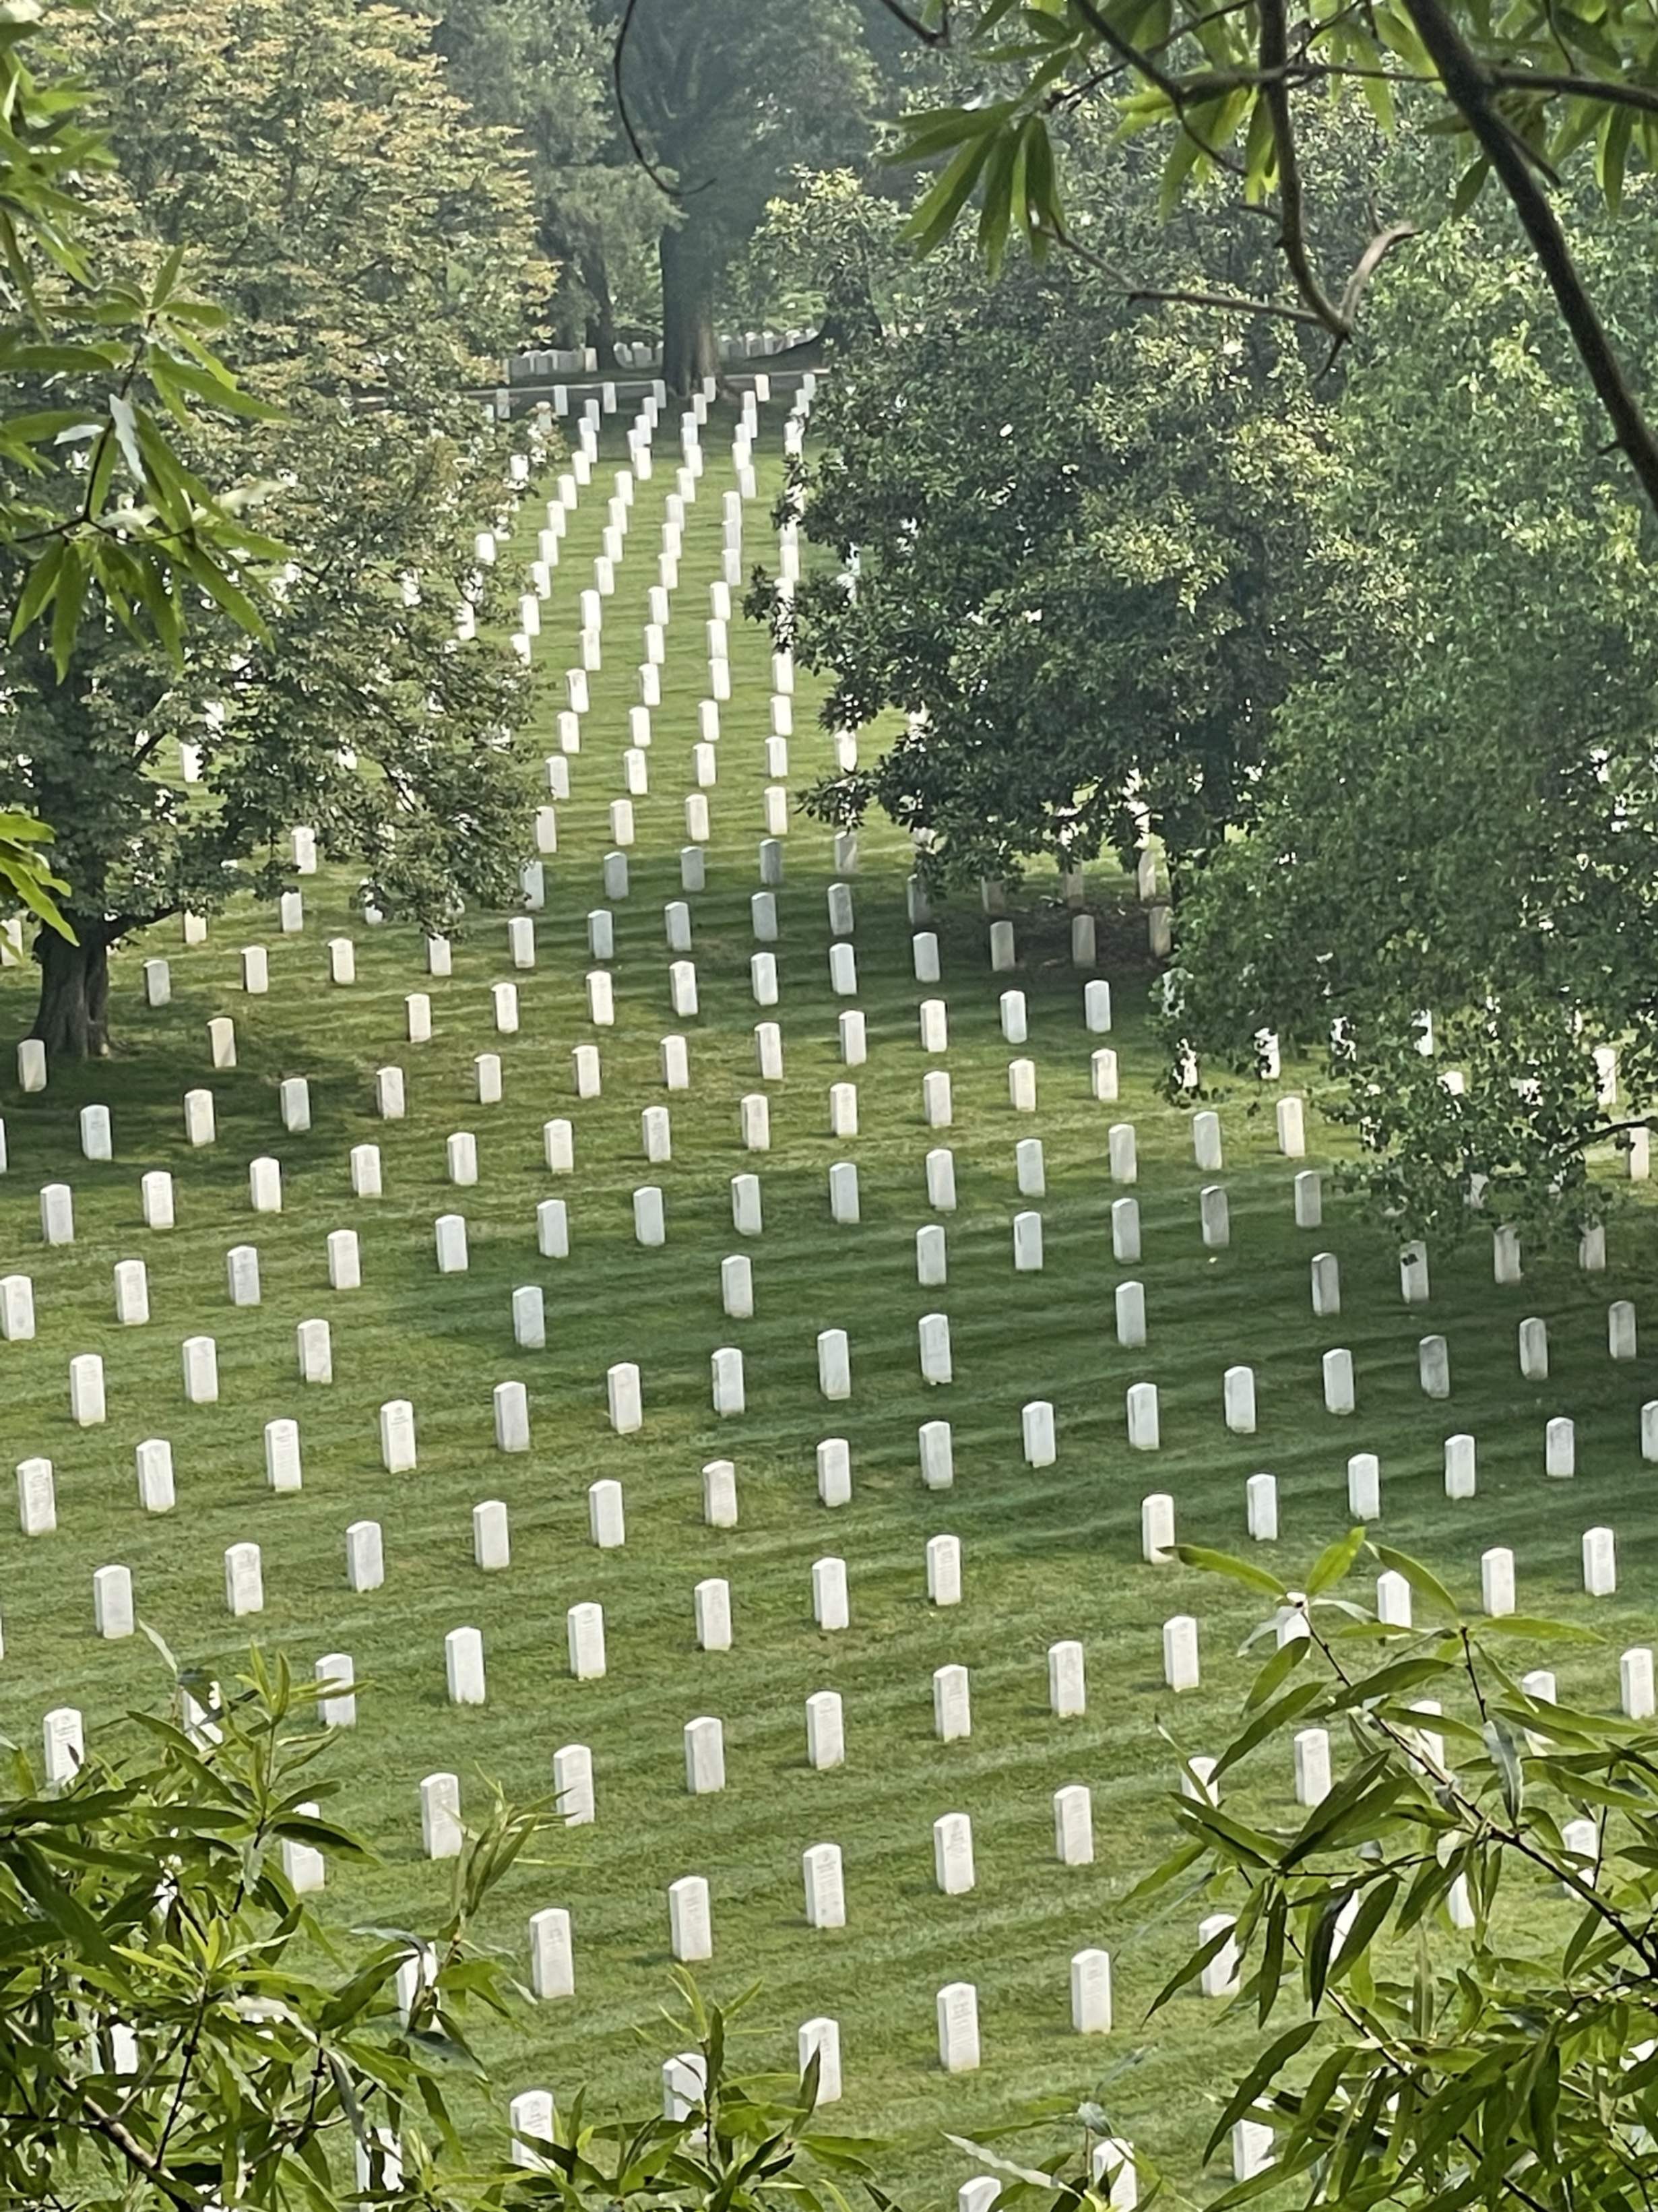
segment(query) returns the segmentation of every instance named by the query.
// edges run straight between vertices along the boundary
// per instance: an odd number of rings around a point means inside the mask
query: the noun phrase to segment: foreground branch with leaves
[[[1469,205],[1491,179],[1508,199],[1620,451],[1649,503],[1658,508],[1658,434],[1603,295],[1598,299],[1559,209],[1561,183],[1591,155],[1594,187],[1615,214],[1631,167],[1652,167],[1658,150],[1657,32],[1650,11],[1630,0],[1596,8],[1492,10],[1475,0],[1384,0],[1382,5],[1290,10],[1282,0],[991,0],[967,8],[934,0],[914,11],[882,1],[933,46],[959,46],[988,88],[958,103],[918,107],[905,118],[901,158],[938,165],[912,228],[924,247],[941,240],[976,199],[979,239],[993,261],[1018,237],[1040,255],[1058,242],[1082,253],[1133,299],[1180,298],[1212,308],[1292,321],[1328,336],[1333,358],[1355,335],[1367,290],[1414,227],[1368,210],[1362,234],[1329,237],[1335,195],[1311,147],[1320,119],[1363,115],[1386,131],[1404,116],[1461,140],[1468,153],[1456,205]],[[1284,283],[1263,294],[1161,292],[1079,238],[1067,219],[1051,125],[1090,103],[1121,102],[1121,139],[1155,133],[1164,147],[1160,191],[1164,211],[1209,181],[1273,219]]]
[[[38,0],[4,0],[0,20],[0,368],[7,393],[0,412],[0,590],[13,642],[38,624],[46,628],[60,682],[90,605],[134,633],[155,635],[176,659],[192,594],[216,605],[249,632],[260,631],[261,572],[282,558],[282,548],[249,524],[253,489],[215,490],[182,455],[202,421],[268,418],[272,411],[248,395],[212,348],[227,317],[185,281],[182,248],[168,253],[149,280],[109,267],[96,234],[96,183],[114,167],[107,134],[90,119],[88,98],[43,38],[46,11]]]
[[[356,2154],[360,2178],[428,2175],[438,2160],[459,2155],[451,2083],[482,2075],[465,2033],[469,2011],[507,2008],[509,1972],[472,1938],[479,1908],[537,1834],[543,1814],[496,1804],[456,1863],[450,1910],[435,1931],[362,1930],[343,1966],[339,1941],[291,1880],[283,1850],[319,1850],[338,1863],[367,1858],[367,1848],[319,1808],[333,1785],[317,1771],[330,1738],[309,1722],[318,1689],[254,1652],[246,1675],[228,1690],[181,1677],[175,1717],[136,1717],[137,1741],[111,1758],[92,1745],[71,1785],[51,1790],[20,1751],[11,1753],[0,1841],[0,2203],[331,2207],[346,2190]]]
[[[475,2098],[489,2083],[468,2033],[477,2015],[507,2015],[523,1996],[508,1961],[476,1932],[490,1898],[550,1824],[548,1808],[513,1808],[497,1796],[455,1861],[448,1911],[432,1930],[331,1925],[288,1856],[299,1850],[343,1866],[373,1857],[367,1846],[325,1811],[331,1731],[315,1725],[314,1703],[340,1686],[304,1681],[257,1651],[228,1688],[180,1674],[172,1714],[134,1717],[112,1753],[91,1744],[71,1782],[52,1788],[14,1747],[0,1816],[0,2203],[329,2209],[361,2197],[436,2207],[702,2203],[736,2212],[773,2203],[844,2207],[839,2180],[870,2173],[863,2147],[814,2123],[819,2075],[738,2079],[727,2059],[732,2006],[709,2005],[681,1972],[678,2005],[665,2012],[669,2049],[695,2052],[701,2082],[677,2117],[593,2117],[581,2095],[557,2114],[550,2136],[509,2141],[503,2112],[481,2145]]]
[[[1253,1638],[1275,1645],[1250,1688],[1239,1731],[1207,1772],[1188,1762],[1176,1816],[1185,1840],[1137,1892],[1232,1916],[1185,1960],[1157,2000],[1159,2006],[1236,1946],[1236,2006],[1277,2032],[1218,2114],[1211,2150],[1244,2118],[1274,2130],[1272,2161],[1218,2200],[1224,2206],[1291,2183],[1304,2204],[1621,2208],[1649,2204],[1658,2172],[1658,1749],[1651,1723],[1555,1703],[1552,1683],[1515,1673],[1515,1653],[1599,1639],[1556,1621],[1469,1613],[1426,1567],[1355,1530],[1325,1551],[1297,1591],[1254,1563],[1181,1547],[1181,1560],[1242,1583],[1273,1608]],[[1243,1764],[1261,1751],[1282,1756],[1305,1730],[1327,1730],[1337,1773],[1328,1792],[1286,1826],[1258,1812]],[[1366,1553],[1408,1595],[1419,1626],[1384,1621],[1351,1595],[1350,1576]]]

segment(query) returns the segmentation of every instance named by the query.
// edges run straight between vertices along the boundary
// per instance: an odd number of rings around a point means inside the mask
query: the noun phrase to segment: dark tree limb
[[[1647,112],[1658,113],[1658,91],[1644,86],[1570,73],[1546,73],[1522,68],[1498,68],[1490,72],[1491,82],[1503,89],[1533,90],[1632,107]]]
[[[1463,40],[1438,0],[1403,0],[1406,9],[1438,72],[1448,99],[1458,109],[1510,199],[1620,447],[1651,505],[1658,510],[1658,441],[1624,374],[1611,339],[1585,285],[1563,229],[1521,143],[1497,111],[1493,101],[1498,88]]]
[[[1318,321],[1339,342],[1350,335],[1351,325],[1327,296],[1313,266],[1305,232],[1304,207],[1290,91],[1283,75],[1288,59],[1285,0],[1260,0],[1259,54],[1265,82],[1260,93],[1272,119],[1276,154],[1280,215],[1279,244],[1296,289]]]
[[[627,0],[613,46],[611,69],[613,85],[619,118],[635,160],[665,198],[677,202],[683,197],[679,187],[661,170],[647,152],[631,116],[623,87],[623,57],[641,0]]]
[[[1326,327],[1321,318],[1309,307],[1252,299],[1247,296],[1199,290],[1140,288],[1127,290],[1126,298],[1130,304],[1177,304],[1222,311],[1240,313],[1292,322],[1317,328]]]
[[[935,27],[928,26],[901,3],[901,0],[878,0],[885,12],[924,44],[934,49],[944,48],[950,44],[950,29],[948,7],[944,9],[942,23]]]

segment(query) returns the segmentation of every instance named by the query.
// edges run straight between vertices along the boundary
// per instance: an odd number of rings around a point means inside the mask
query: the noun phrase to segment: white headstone
[[[359,1521],[349,1524],[346,1531],[348,1582],[353,1591],[364,1592],[382,1587],[384,1581],[383,1541],[380,1524],[372,1521]]]
[[[248,1541],[228,1546],[224,1553],[226,1607],[232,1615],[240,1617],[264,1610],[264,1597],[260,1547]]]
[[[210,1336],[199,1335],[185,1340],[181,1350],[185,1395],[189,1402],[197,1404],[217,1403],[219,1389],[216,1340]]]
[[[675,1959],[682,1963],[697,1963],[712,1959],[713,1950],[709,1890],[706,1878],[688,1875],[669,1886],[671,1949]]]
[[[1049,1708],[1056,1717],[1079,1717],[1086,1712],[1084,1650],[1081,1642],[1066,1639],[1049,1647],[1048,1656]]]
[[[577,1681],[602,1679],[606,1671],[606,1651],[603,1607],[595,1601],[584,1601],[569,1607],[567,1612],[567,1644],[569,1673]]]
[[[977,1996],[974,1984],[956,1981],[938,1990],[936,2003],[939,2063],[946,2074],[976,2071],[981,2059]]]
[[[849,1607],[845,1559],[829,1556],[813,1563],[811,1576],[814,1619],[819,1629],[828,1633],[841,1631],[849,1626]]]

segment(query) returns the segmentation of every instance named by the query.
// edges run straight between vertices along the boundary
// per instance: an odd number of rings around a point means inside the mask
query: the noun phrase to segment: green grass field
[[[39,1333],[0,1347],[0,1460],[44,1454],[56,1469],[55,1535],[0,1534],[0,1726],[36,1745],[42,1712],[82,1707],[92,1736],[166,1693],[144,1638],[101,1644],[93,1634],[92,1573],[123,1561],[134,1575],[138,1613],[188,1660],[233,1669],[250,1626],[307,1669],[325,1651],[352,1655],[361,1680],[360,1726],[337,1747],[338,1813],[376,1844],[380,1863],[333,1881],[326,1901],[342,1922],[420,1922],[446,1893],[447,1872],[421,1857],[416,1784],[429,1771],[460,1775],[470,1803],[549,1791],[560,1745],[592,1747],[598,1819],[517,1870],[501,1895],[491,1933],[523,1966],[533,1911],[563,1905],[574,1916],[578,1995],[483,2038],[504,2100],[526,2086],[636,2108],[658,2095],[657,2055],[637,2039],[669,1993],[667,1885],[693,1871],[710,1881],[716,1954],[703,1984],[718,1995],[762,1982],[744,2063],[793,2063],[796,2027],[818,2012],[841,2022],[847,2128],[898,2138],[892,2173],[920,2196],[952,2188],[975,2169],[941,2131],[974,2134],[1044,2092],[1107,2093],[1119,2129],[1190,2180],[1211,2109],[1250,2031],[1184,1997],[1144,2026],[1146,2003],[1195,1929],[1179,1919],[1144,1929],[1121,1900],[1170,1839],[1161,1714],[1193,1752],[1227,1731],[1247,1671],[1248,1601],[1220,1584],[1140,1563],[1140,1501],[1173,1493],[1182,1538],[1239,1548],[1246,1483],[1260,1468],[1278,1477],[1280,1558],[1301,1565],[1345,1525],[1345,1458],[1380,1454],[1386,1540],[1425,1555],[1475,1603],[1481,1550],[1516,1553],[1521,1609],[1594,1615],[1605,1648],[1560,1662],[1563,1695],[1613,1705],[1619,1650],[1653,1635],[1658,1545],[1637,1409],[1651,1390],[1647,1359],[1613,1364],[1605,1329],[1609,1299],[1637,1299],[1644,1320],[1653,1270],[1645,1210],[1613,1220],[1605,1275],[1580,1275],[1569,1253],[1493,1285],[1488,1238],[1434,1256],[1425,1308],[1400,1303],[1394,1253],[1327,1181],[1325,1228],[1298,1231],[1269,1095],[1223,1102],[1230,1248],[1208,1253],[1187,1115],[1161,1099],[1143,1021],[1145,927],[1121,880],[1091,874],[1123,1095],[1114,1108],[1090,1095],[1081,979],[1050,876],[1017,902],[1019,973],[992,976],[987,921],[957,908],[942,915],[956,1126],[931,1131],[922,1114],[905,840],[872,824],[853,884],[867,1064],[841,1069],[829,986],[827,831],[796,816],[780,893],[782,1081],[761,1085],[748,981],[762,832],[768,641],[732,623],[735,697],[723,712],[708,884],[692,901],[701,1014],[670,1015],[663,902],[677,896],[721,492],[731,482],[723,418],[687,530],[629,897],[616,911],[616,1027],[603,1034],[604,1095],[579,1103],[570,1077],[586,1021],[585,914],[598,904],[663,504],[673,477],[641,489],[593,681],[537,965],[519,977],[522,1026],[498,1040],[490,983],[511,975],[503,917],[478,917],[429,983],[419,936],[407,927],[365,927],[340,877],[307,882],[303,934],[279,937],[273,914],[216,917],[207,945],[185,951],[174,928],[117,961],[118,1056],[18,1095],[10,1073],[32,1010],[32,971],[0,975],[9,1174],[0,1182],[0,1269],[34,1277]],[[599,536],[611,459],[573,518],[537,659],[549,673],[537,724],[520,738],[537,757],[553,749],[576,593]],[[764,1189],[754,1315],[727,1320],[719,1267],[732,1234],[729,1178],[755,1170]],[[1113,1264],[1106,1130],[1122,1119],[1139,1138],[1144,1263]],[[949,1288],[914,1279],[926,1150],[952,1145],[959,1209],[948,1219]],[[1015,1143],[1036,1133],[1046,1146],[1045,1268],[1015,1276]],[[933,1996],[953,1978],[980,1988],[983,2067],[975,2076],[938,2069]],[[1114,1957],[1117,2028],[1108,2039],[1070,2032],[1068,1964],[1084,1944]],[[999,990],[1026,991],[1041,1109],[1011,1110]],[[805,1925],[800,1854],[823,1840],[841,1844],[849,1924]],[[932,1885],[932,1821],[965,1810],[975,1826],[977,1887],[950,1899]],[[462,1624],[481,1629],[489,1700],[477,1711],[446,1704],[443,1636]],[[1178,1700],[1162,1686],[1161,1625],[1176,1611],[1202,1617],[1203,1687]],[[728,1786],[686,1795],[681,1729],[693,1715],[723,1720]],[[1047,1706],[1045,1648],[1060,1637],[1086,1647],[1089,1710],[1061,1723]],[[1093,1792],[1096,1863],[1058,1864],[1051,1796],[1083,1781]],[[577,1685],[568,1677],[564,1615],[583,1600],[603,1604],[609,1674]],[[816,1773],[805,1763],[804,1700],[833,1687],[845,1702],[847,1760]],[[971,1669],[974,1735],[934,1740],[930,1677],[946,1661]],[[266,1609],[256,1625],[224,1611],[222,1551],[261,1545]],[[511,1510],[513,1565],[486,1577],[471,1564],[471,1510],[491,1497]],[[513,1457],[494,1449],[491,1390],[515,1376],[528,1384],[534,1448]],[[132,1449],[171,1439],[178,1505],[161,1518],[138,1507]],[[356,1518],[383,1525],[387,1576],[369,1595],[345,1585],[344,1530]],[[1592,1608],[1578,1592],[1582,1531],[1616,1529],[1621,1588]],[[263,1425],[297,1418],[304,1489],[273,1496],[264,1484]],[[392,1478],[378,1454],[380,1402],[413,1401],[418,1471]],[[811,1566],[834,1553],[847,1563],[851,1626],[815,1628]],[[693,1587],[729,1578],[735,1648],[695,1646]],[[1162,1392],[1163,1449],[1131,1453],[1123,1418],[1127,1386],[1150,1379]],[[928,1606],[923,1547],[950,1531],[963,1553],[958,1608]],[[104,1354],[109,1419],[70,1425],[68,1362]],[[746,559],[768,559],[780,414],[767,410],[764,496],[748,508]],[[1472,1431],[1480,1452],[1473,1504],[1449,1504],[1440,1480],[1446,1434]],[[831,758],[803,675],[789,763],[799,787]],[[217,1340],[221,1397],[186,1404],[179,1346],[197,1332]],[[1126,1273],[1146,1285],[1151,1340],[1143,1352],[1117,1346],[1113,1291]],[[949,1315],[955,1381],[920,1382],[914,1325],[929,1310]],[[853,1395],[838,1405],[818,1395],[816,1334],[848,1330]],[[588,1486],[622,1481],[628,1539],[602,1553],[588,1537]],[[605,1370],[634,1360],[644,1387],[642,1431],[609,1427]],[[334,1382],[297,1379],[295,1328],[313,1316],[332,1324]],[[956,1486],[922,1488],[917,1430],[945,1417],[953,1427]],[[820,1438],[850,1440],[852,1503],[819,1504],[813,1454]],[[39,1243],[36,1193],[56,1177],[76,1193],[77,1241]],[[1307,1265],[1315,1249],[1339,1255],[1345,1308],[1338,1322],[1311,1316]],[[740,1525],[705,1528],[701,1466],[734,1460]],[[111,1268],[146,1261],[152,1319],[115,1327]],[[1059,1426],[1057,1463],[1023,1462],[1019,1409],[1051,1399]],[[1222,1375],[1236,1361],[1254,1366],[1259,1431],[1228,1433]],[[1354,1418],[1327,1415],[1320,1356],[1352,1348],[1358,1391]],[[1514,1332],[1523,1316],[1548,1321],[1552,1379],[1521,1384]],[[526,1283],[545,1287],[544,1352],[514,1348],[509,1298]],[[709,1356],[742,1348],[748,1410],[717,1420]],[[79,1154],[76,1111],[90,1099],[112,1107],[115,1159],[91,1166]],[[439,1278],[431,1224],[459,1210],[470,1226],[471,1272]],[[331,1292],[324,1240],[337,1227],[360,1231],[363,1286]],[[264,1303],[233,1309],[224,1253],[245,1240],[260,1253]],[[572,1251],[564,1262],[537,1255],[535,1209],[551,1194],[568,1200]],[[1449,1340],[1453,1395],[1424,1399],[1415,1359],[1426,1330]],[[1578,1421],[1578,1477],[1546,1480],[1545,1419]],[[273,1152],[282,1164],[285,1210],[249,1208],[247,1161]],[[667,1242],[634,1242],[631,1194],[647,1182],[665,1194]],[[829,1164],[857,1164],[862,1221],[837,1228],[827,1199]],[[139,1177],[169,1168],[178,1225],[143,1227]],[[456,1192],[445,1178],[445,1137],[475,1131],[481,1179]],[[180,1098],[210,1084],[217,1142],[185,1146]],[[828,1091],[844,1074],[858,1083],[861,1134],[829,1134]],[[665,1034],[689,1038],[692,1087],[670,1097],[657,1069]],[[573,1176],[550,1176],[540,1124],[567,1115],[575,1126]],[[739,1097],[771,1095],[772,1150],[742,1150]],[[284,1135],[278,1081],[309,1077],[313,1126]],[[646,1168],[639,1115],[667,1103],[673,1158]],[[376,1141],[385,1195],[353,1197],[347,1156]],[[374,1071],[406,1071],[408,1117],[381,1123]],[[237,1023],[240,1064],[210,1074],[209,1018]],[[429,988],[435,1034],[404,1043],[403,994]],[[358,981],[331,988],[324,939],[355,938]],[[472,1058],[499,1048],[505,1099],[480,1107]],[[164,951],[173,1000],[143,1006],[139,962]],[[270,994],[240,988],[245,943],[269,944]],[[1238,1787],[1283,1805],[1291,1776],[1273,1766]],[[528,559],[540,514],[526,501],[513,557]],[[1330,1139],[1315,1125],[1309,1164],[1328,1164]]]

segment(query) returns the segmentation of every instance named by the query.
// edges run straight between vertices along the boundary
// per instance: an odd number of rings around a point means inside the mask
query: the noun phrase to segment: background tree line
[[[863,203],[886,254],[878,276],[921,327],[843,351],[822,414],[805,525],[823,556],[779,626],[833,684],[826,720],[881,731],[854,771],[823,781],[807,803],[839,823],[878,805],[925,838],[920,865],[943,888],[1113,854],[1129,865],[1146,830],[1162,843],[1175,914],[1175,963],[1163,988],[1170,1064],[1193,1047],[1209,1089],[1250,1079],[1266,1033],[1312,1057],[1321,1104],[1353,1124],[1376,1200],[1418,1230],[1460,1236],[1474,1219],[1575,1233],[1610,1200],[1589,1174],[1652,1109],[1653,703],[1651,510],[1606,434],[1603,414],[1509,209],[1459,203],[1457,164],[1431,135],[1381,132],[1363,112],[1307,126],[1337,228],[1378,203],[1405,211],[1412,230],[1370,283],[1362,326],[1333,361],[1327,335],[1286,317],[1218,312],[1212,301],[1269,296],[1282,256],[1273,226],[1215,186],[1159,213],[1153,149],[1133,145],[1102,161],[1116,119],[1088,108],[1054,132],[1070,232],[1137,271],[1138,297],[1084,252],[987,264],[961,228],[916,270],[902,213]],[[1651,184],[1631,179],[1615,223],[1587,180],[1571,198],[1576,257],[1637,367],[1658,348],[1643,269],[1655,233]],[[821,183],[772,221],[811,223]],[[1616,1099],[1594,1054],[1618,1050]],[[847,217],[829,210],[816,225],[832,242]]]

